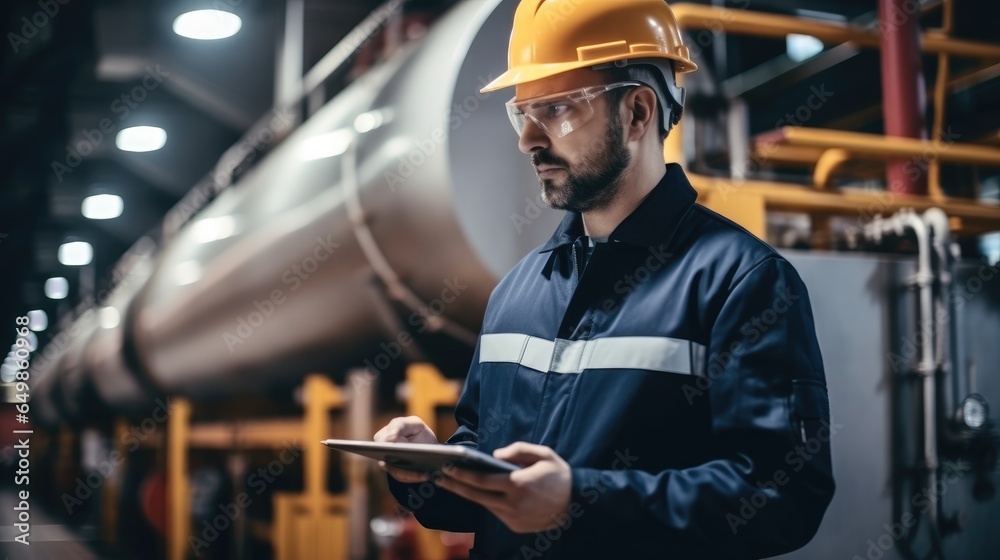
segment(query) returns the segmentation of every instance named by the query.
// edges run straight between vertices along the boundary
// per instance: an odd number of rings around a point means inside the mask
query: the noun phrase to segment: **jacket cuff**
[[[603,512],[602,494],[607,491],[609,487],[606,472],[598,469],[575,467],[571,467],[571,486],[570,503],[567,512],[576,527],[585,527],[589,525],[597,527],[606,527],[607,520]],[[583,533],[584,528],[577,531]]]

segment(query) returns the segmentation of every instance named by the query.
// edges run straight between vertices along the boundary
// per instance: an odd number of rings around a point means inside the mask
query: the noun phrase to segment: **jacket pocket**
[[[821,381],[809,379],[794,379],[792,383],[792,410],[794,418],[802,443],[806,443],[810,437],[815,437],[822,424],[830,419],[830,408],[827,388]]]

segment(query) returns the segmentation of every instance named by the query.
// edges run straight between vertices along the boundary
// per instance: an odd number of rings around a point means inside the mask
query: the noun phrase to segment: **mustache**
[[[532,164],[536,167],[544,164],[558,166],[568,168],[568,166],[565,161],[546,150],[540,150],[532,153],[531,158]]]

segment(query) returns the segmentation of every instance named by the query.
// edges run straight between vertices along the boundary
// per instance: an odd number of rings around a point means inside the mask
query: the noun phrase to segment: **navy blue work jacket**
[[[581,267],[584,235],[580,214],[568,213],[550,240],[523,258],[501,281],[491,295],[465,387],[455,412],[459,428],[447,443],[471,446],[488,453],[518,440],[550,446],[572,466],[571,508],[548,531],[516,535],[484,508],[430,484],[406,485],[389,478],[392,494],[428,528],[476,533],[473,557],[512,559],[597,558],[734,559],[767,557],[800,548],[814,536],[832,496],[829,409],[824,372],[807,291],[795,269],[771,247],[732,222],[696,203],[696,194],[679,166],[670,163],[661,182],[594,252],[585,268]]]

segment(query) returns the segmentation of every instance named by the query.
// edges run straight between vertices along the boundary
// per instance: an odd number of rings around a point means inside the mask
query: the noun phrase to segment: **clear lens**
[[[606,85],[589,87],[518,102],[512,99],[506,104],[509,118],[517,134],[521,135],[526,124],[529,119],[552,137],[561,138],[583,126],[592,119],[594,112],[592,100],[612,89],[620,87],[630,87],[642,85],[636,82],[619,82]]]

